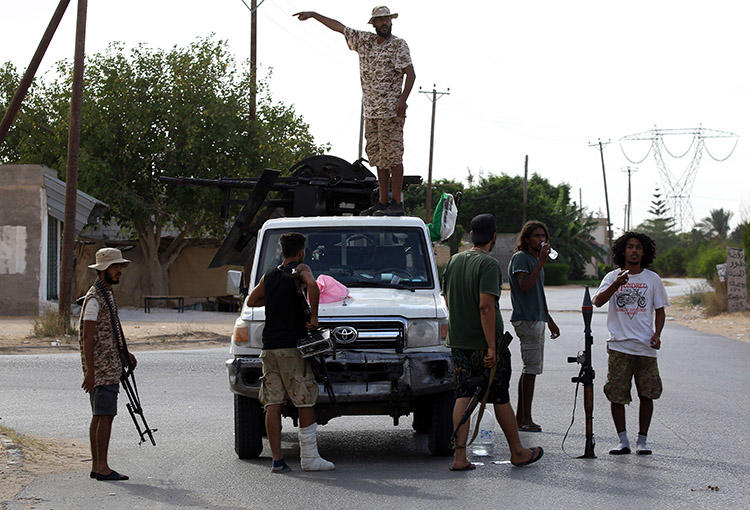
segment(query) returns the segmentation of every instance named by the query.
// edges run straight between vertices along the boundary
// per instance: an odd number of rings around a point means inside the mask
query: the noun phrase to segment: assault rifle
[[[585,340],[584,351],[579,352],[577,356],[567,358],[568,363],[577,363],[581,365],[580,371],[578,376],[571,379],[576,385],[576,398],[579,383],[584,385],[584,403],[586,436],[584,454],[577,458],[597,458],[594,451],[595,443],[593,429],[593,383],[595,376],[595,372],[592,366],[591,355],[591,349],[593,342],[593,338],[591,330],[591,321],[593,312],[593,308],[588,286],[586,286],[582,306],[582,312],[584,323],[584,332]],[[575,414],[575,403],[574,408],[573,421]]]

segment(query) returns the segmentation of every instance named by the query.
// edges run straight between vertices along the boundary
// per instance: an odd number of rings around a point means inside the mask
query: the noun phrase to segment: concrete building
[[[56,178],[57,171],[41,165],[1,165],[0,170],[0,315],[33,315],[39,313],[49,302],[56,302],[58,296],[60,272],[60,250],[65,199],[65,183]],[[106,204],[80,191],[77,200],[76,223],[76,235],[88,224],[96,223],[106,209]]]

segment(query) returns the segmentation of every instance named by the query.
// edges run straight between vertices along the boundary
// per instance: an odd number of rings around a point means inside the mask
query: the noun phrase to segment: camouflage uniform
[[[379,168],[389,168],[402,162],[403,152],[403,134],[404,118],[396,116],[396,105],[402,92],[404,69],[412,65],[408,45],[403,39],[393,36],[380,43],[376,34],[369,32],[355,30],[347,27],[344,32],[348,46],[359,54],[361,83],[362,87],[365,124],[366,151],[370,164]]]
[[[121,375],[123,370],[122,363],[117,346],[117,341],[113,331],[111,317],[105,296],[93,285],[86,294],[82,310],[84,310],[89,300],[94,299],[98,302],[99,310],[96,322],[96,330],[94,336],[94,386],[113,385],[119,385]],[[79,341],[84,377],[86,373],[86,366],[85,353],[83,347],[83,311],[79,323]],[[115,317],[115,323],[119,323],[119,318]],[[113,301],[115,297],[111,296]]]

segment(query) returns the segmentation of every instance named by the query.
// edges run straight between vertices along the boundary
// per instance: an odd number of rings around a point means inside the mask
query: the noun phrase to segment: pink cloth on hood
[[[330,303],[343,300],[349,296],[349,289],[344,285],[329,275],[322,274],[315,280],[320,290],[320,294],[319,303]]]

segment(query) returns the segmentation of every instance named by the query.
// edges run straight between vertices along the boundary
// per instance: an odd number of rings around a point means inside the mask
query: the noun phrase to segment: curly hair
[[[545,232],[547,243],[550,239],[549,230],[543,222],[535,220],[530,220],[524,224],[520,233],[519,234],[516,246],[513,252],[524,251],[528,251],[528,242],[531,235],[537,228],[542,228]]]
[[[655,258],[656,250],[655,242],[648,236],[642,233],[628,231],[615,240],[612,247],[612,256],[614,264],[621,268],[625,268],[625,248],[629,239],[637,239],[641,244],[644,251],[641,263],[641,268],[648,268]]]

